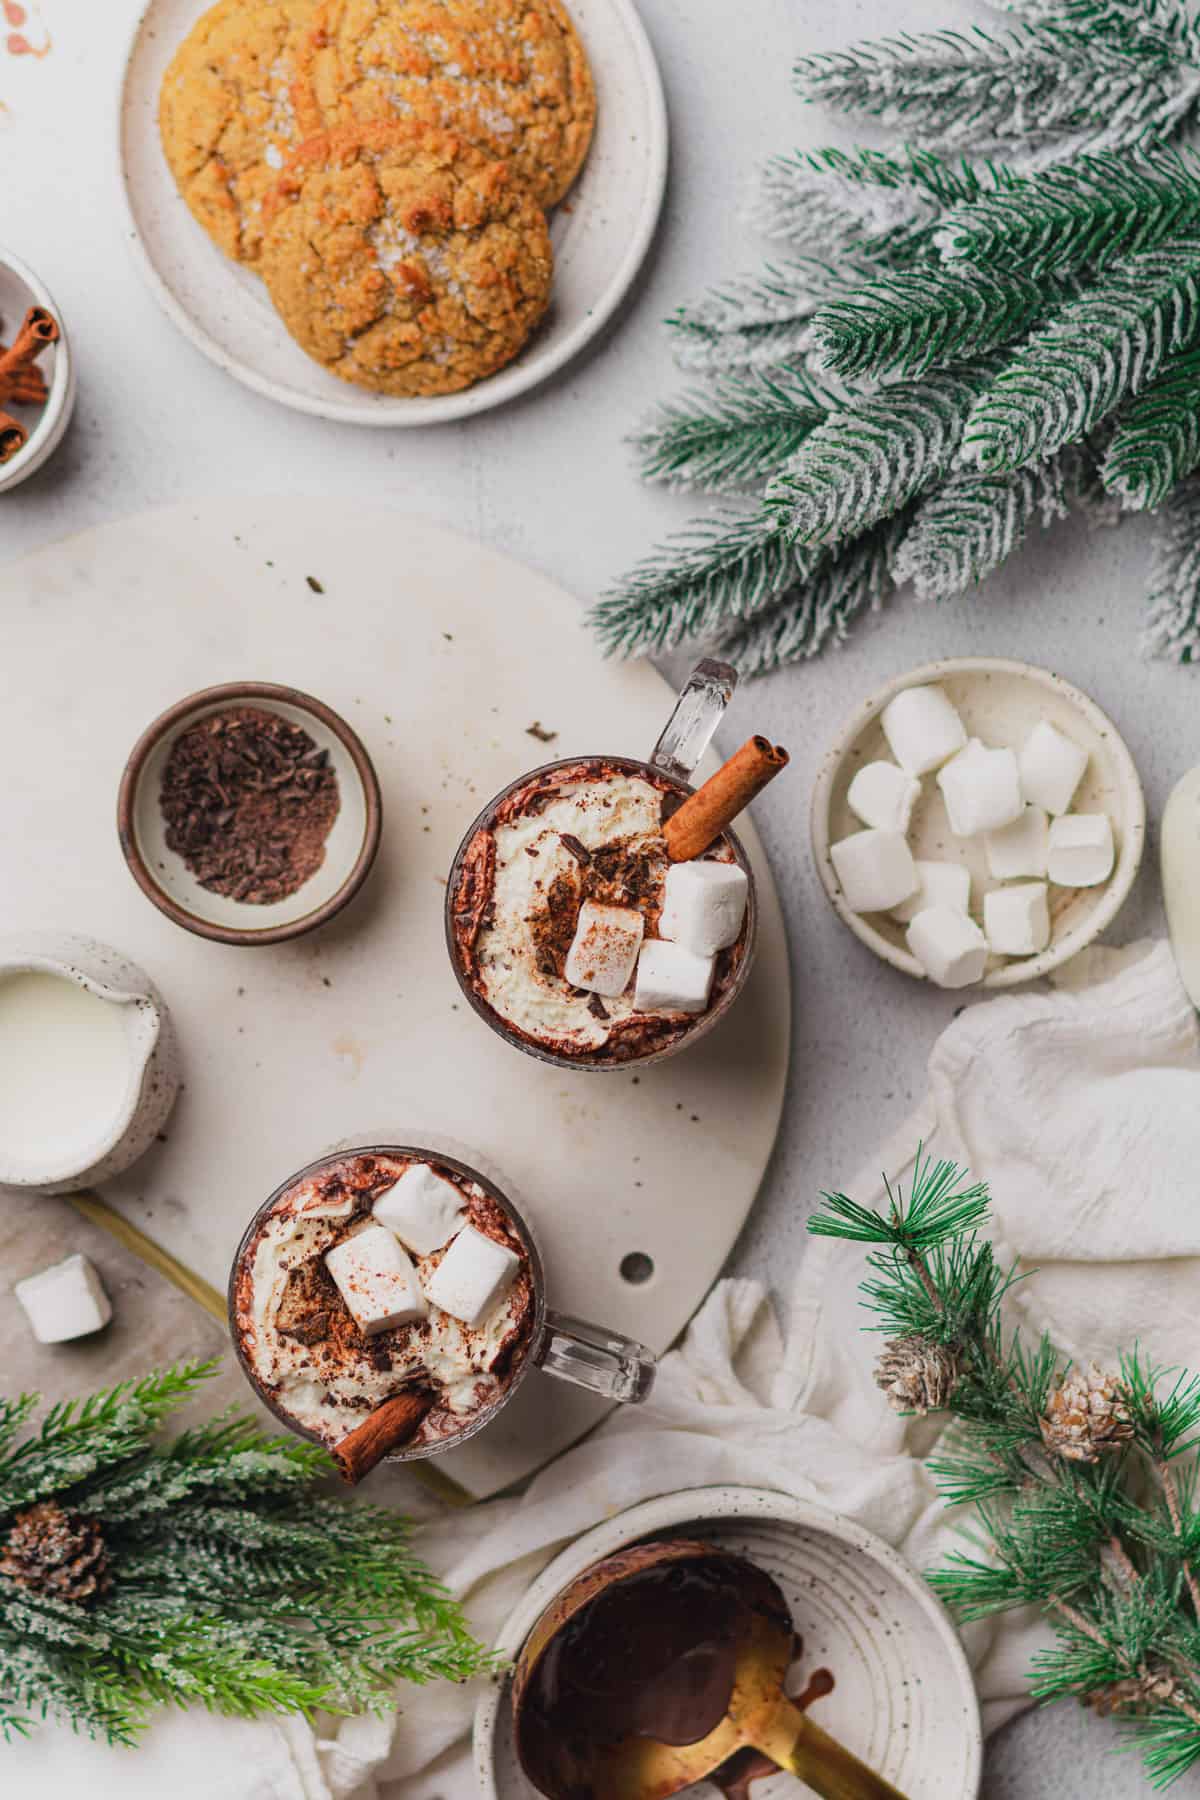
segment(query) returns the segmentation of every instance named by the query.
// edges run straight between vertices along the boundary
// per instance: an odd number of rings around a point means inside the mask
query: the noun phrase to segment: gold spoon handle
[[[825,1800],[906,1800],[900,1791],[858,1759],[807,1716],[785,1701],[768,1727],[756,1740],[755,1746],[785,1770],[796,1775]]]

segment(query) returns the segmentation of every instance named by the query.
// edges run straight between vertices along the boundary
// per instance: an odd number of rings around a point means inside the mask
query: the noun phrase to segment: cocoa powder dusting
[[[168,848],[179,854],[201,887],[247,904],[272,904],[297,892],[324,863],[326,841],[339,812],[338,783],[327,750],[319,748],[307,731],[275,713],[251,706],[232,706],[200,720],[177,737],[167,758],[160,795]]]

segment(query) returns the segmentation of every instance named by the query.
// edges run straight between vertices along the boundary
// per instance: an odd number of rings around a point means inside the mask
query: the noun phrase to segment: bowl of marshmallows
[[[1039,977],[1068,960],[1106,928],[1130,891],[1141,859],[1145,832],[1145,801],[1133,759],[1111,721],[1088,697],[1049,671],[1001,659],[965,658],[931,664],[895,678],[857,710],[822,763],[813,797],[812,834],[817,869],[836,912],[863,942],[897,968],[946,988],[1013,986]]]

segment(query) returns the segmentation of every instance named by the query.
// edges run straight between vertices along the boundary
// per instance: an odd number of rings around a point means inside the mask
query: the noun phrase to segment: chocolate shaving
[[[326,1311],[315,1311],[309,1316],[297,1319],[289,1325],[279,1324],[278,1329],[281,1336],[289,1337],[304,1345],[309,1346],[327,1339],[330,1334],[330,1314]]]
[[[594,1017],[604,1020],[608,1020],[610,1015],[601,998],[598,994],[592,993],[587,1002],[588,1010]]]
[[[579,864],[583,868],[587,868],[592,862],[592,855],[577,837],[569,833],[560,833],[560,840],[564,847]]]
[[[548,730],[535,720],[526,730],[526,734],[531,736],[543,743],[549,743],[554,741],[558,735],[556,731]]]

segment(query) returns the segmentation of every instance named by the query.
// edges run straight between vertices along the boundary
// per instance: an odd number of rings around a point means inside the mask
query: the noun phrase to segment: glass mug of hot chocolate
[[[227,1295],[233,1342],[243,1370],[266,1406],[291,1429],[330,1448],[347,1478],[355,1481],[386,1453],[392,1461],[425,1458],[458,1446],[494,1420],[532,1369],[539,1368],[613,1401],[639,1402],[650,1392],[656,1363],[652,1351],[615,1333],[548,1309],[543,1267],[530,1227],[497,1180],[442,1149],[380,1144],[328,1154],[291,1176],[255,1211],[234,1258]]]
[[[787,761],[786,755],[756,737],[697,795],[689,781],[731,697],[738,677],[731,665],[706,660],[695,667],[648,762],[621,756],[577,756],[542,765],[509,784],[475,819],[459,847],[448,879],[445,922],[448,951],[460,986],[475,1012],[509,1043],[543,1061],[567,1068],[626,1068],[662,1060],[707,1033],[733,1005],[749,974],[756,942],[757,910],[753,870],[727,820]],[[734,765],[739,803],[730,805]]]

